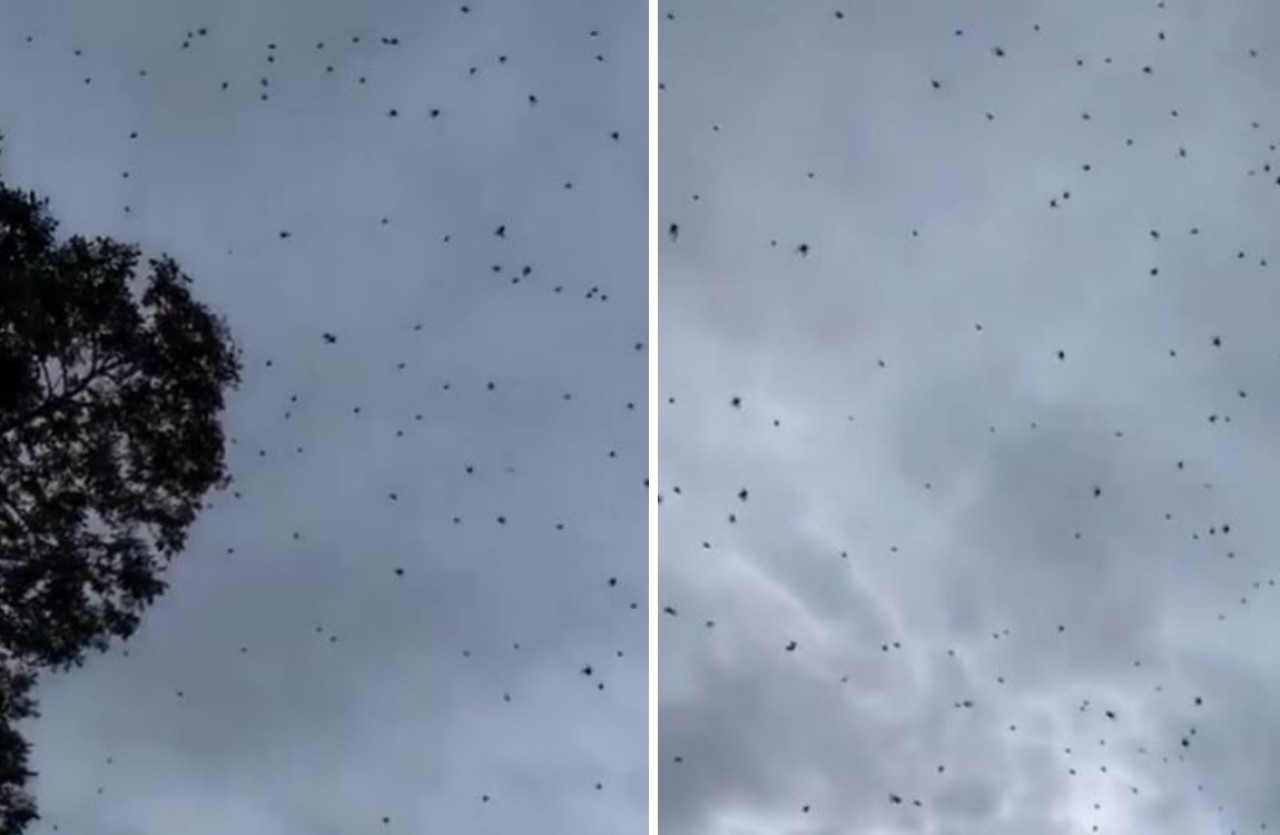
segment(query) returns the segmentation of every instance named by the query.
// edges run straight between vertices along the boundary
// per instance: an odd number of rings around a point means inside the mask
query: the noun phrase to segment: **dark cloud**
[[[661,621],[662,830],[669,832],[851,832],[927,827],[936,832],[1251,831],[1278,818],[1261,784],[1273,757],[1251,743],[1276,727],[1267,696],[1278,685],[1264,648],[1273,631],[1275,444],[1273,217],[1278,194],[1273,105],[1264,88],[1276,65],[1264,32],[1274,13],[1260,3],[1113,6],[1004,3],[982,9],[882,3],[803,9],[758,3],[662,7],[661,227],[680,230],[661,242],[662,604],[680,612]]]
[[[34,831],[158,832],[447,830],[553,832],[640,831],[646,818],[645,537],[643,483],[646,467],[645,23],[643,5],[604,9],[585,3],[404,4],[133,3],[23,8],[0,13],[0,100],[5,178],[48,195],[66,233],[111,234],[175,256],[195,279],[199,294],[225,311],[245,351],[246,381],[229,410],[234,491],[216,496],[169,576],[172,585],[129,645],[41,686],[42,718],[31,727],[44,823]]]

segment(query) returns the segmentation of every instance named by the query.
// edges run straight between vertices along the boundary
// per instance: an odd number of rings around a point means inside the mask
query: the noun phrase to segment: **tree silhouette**
[[[0,835],[19,835],[37,815],[26,785],[28,743],[14,726],[36,712],[31,694],[37,669],[78,667],[87,654],[133,634],[143,610],[166,588],[160,577],[167,562],[180,552],[207,491],[227,485],[221,417],[225,395],[239,383],[240,359],[225,322],[191,296],[191,281],[168,256],[150,260],[147,276],[139,276],[140,248],[105,238],[57,240],[47,201],[0,182]]]
[[[27,767],[30,745],[17,729],[18,722],[36,716],[35,704],[30,695],[35,679],[28,669],[14,669],[14,664],[0,664],[0,832],[4,835],[20,835],[29,823],[38,818],[34,801],[26,787],[28,780],[34,775]]]

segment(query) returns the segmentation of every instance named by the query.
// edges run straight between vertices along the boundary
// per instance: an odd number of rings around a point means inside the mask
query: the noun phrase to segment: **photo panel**
[[[473,0],[438,3],[68,1],[0,4],[0,833],[57,833],[600,833],[643,834],[647,824],[648,17],[644,2]]]
[[[1274,780],[1277,675],[1272,646],[1280,625],[1275,497],[1279,491],[1280,339],[1275,223],[1280,207],[1275,37],[1280,11],[1269,2],[804,2],[659,3],[659,561],[659,831],[665,835],[1259,832],[1280,825]]]

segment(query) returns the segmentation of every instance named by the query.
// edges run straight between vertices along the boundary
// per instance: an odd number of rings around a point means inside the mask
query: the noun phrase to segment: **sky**
[[[1276,7],[1253,0],[960,4],[938,0],[777,4],[760,0],[660,3],[659,584],[659,829],[665,835],[1244,833],[1280,826],[1276,791],[1280,614],[1274,497],[1280,490],[1280,382],[1278,208]]]
[[[166,2],[134,0],[113,4],[69,2],[0,5],[0,164],[7,182],[47,195],[64,234],[110,235],[174,257],[194,279],[196,295],[226,315],[246,368],[226,415],[233,488],[213,496],[167,576],[170,586],[130,642],[70,673],[45,676],[38,693],[42,716],[28,726],[42,820],[31,832],[129,833],[640,833],[646,825],[646,526],[647,272],[646,23],[644,3],[491,0],[451,3]]]

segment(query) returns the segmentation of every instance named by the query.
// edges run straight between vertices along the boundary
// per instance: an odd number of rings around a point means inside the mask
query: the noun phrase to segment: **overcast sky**
[[[65,233],[113,235],[174,256],[195,279],[198,295],[225,313],[244,351],[245,379],[228,412],[234,484],[199,521],[162,597],[130,644],[40,688],[43,718],[29,726],[44,822],[32,832],[159,833],[642,833],[646,821],[646,526],[646,27],[644,3],[486,1],[442,3],[131,2],[0,5],[0,163],[7,181],[48,195]]]
[[[1277,159],[1280,15],[1269,2],[849,2],[782,4],[760,0],[661,4],[660,204],[661,591],[660,689],[661,830],[665,835],[866,834],[1246,833],[1280,825],[1275,738],[1280,735],[1276,495],[1280,493],[1280,306]]]

